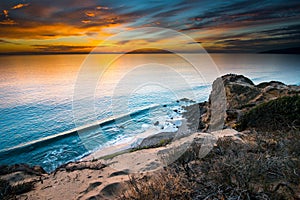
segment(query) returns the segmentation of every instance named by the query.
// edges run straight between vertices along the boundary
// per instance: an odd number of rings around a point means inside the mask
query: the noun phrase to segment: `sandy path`
[[[76,169],[72,171],[65,170],[68,168],[60,168],[56,173],[52,173],[43,177],[41,182],[36,183],[34,190],[20,196],[19,199],[51,199],[55,200],[66,199],[115,199],[114,194],[119,191],[119,189],[123,187],[125,182],[129,180],[129,175],[135,173],[141,173],[152,172],[161,168],[167,164],[177,159],[189,146],[194,140],[205,141],[209,141],[209,143],[203,145],[202,153],[209,150],[214,144],[214,140],[210,140],[211,138],[215,139],[219,137],[229,136],[238,138],[236,131],[230,129],[212,133],[214,137],[210,134],[204,133],[195,133],[191,135],[174,141],[168,145],[162,147],[146,149],[121,154],[110,159],[104,160],[102,159],[90,161],[82,161],[72,165],[79,166],[83,164],[90,166],[101,166],[105,163],[105,166],[95,169],[83,168],[85,169]]]

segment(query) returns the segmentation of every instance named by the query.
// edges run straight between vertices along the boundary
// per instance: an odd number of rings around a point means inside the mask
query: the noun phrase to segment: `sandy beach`
[[[160,170],[164,167],[177,159],[188,149],[192,142],[196,141],[203,142],[205,138],[210,138],[215,142],[218,137],[232,137],[240,141],[240,133],[232,129],[227,129],[210,134],[198,132],[192,134],[173,141],[169,144],[161,147],[137,150],[133,152],[127,152],[121,151],[120,154],[108,159],[96,159],[96,157],[85,157],[82,161],[68,164],[57,169],[54,173],[48,174],[43,174],[39,179],[41,180],[36,184],[35,189],[31,191],[24,196],[20,195],[19,199],[89,199],[95,196],[100,199],[116,199],[115,195],[119,195],[120,189],[125,187],[125,183],[129,180],[131,175],[135,174],[142,177]],[[204,153],[212,148],[213,143],[203,144],[198,154]],[[99,152],[95,152],[94,156],[102,155],[100,150]]]

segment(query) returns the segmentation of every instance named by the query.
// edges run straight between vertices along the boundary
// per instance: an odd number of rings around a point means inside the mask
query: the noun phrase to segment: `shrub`
[[[252,109],[242,117],[238,124],[238,129],[243,130],[249,127],[255,128],[259,130],[267,131],[284,130],[299,130],[300,126],[300,96],[299,95],[288,97],[290,96],[283,97],[261,104],[256,107]]]
[[[220,138],[211,152],[204,158],[192,157],[195,159],[190,159],[187,167],[185,167],[180,159],[168,166],[165,170],[140,179],[135,177],[131,177],[128,187],[127,193],[123,195],[121,199],[207,199],[293,199],[300,195],[298,189],[300,185],[300,159],[299,146],[300,136],[299,131],[279,132],[257,132],[254,130],[241,137],[246,143],[234,140],[229,137]],[[197,150],[197,148],[191,148],[191,150]]]
[[[179,199],[191,199],[191,197],[193,186],[188,180],[182,173],[177,173],[173,168],[168,168],[164,170],[166,171],[161,171],[156,174],[149,176],[144,176],[143,178],[139,178],[135,176],[131,176],[128,185],[128,190],[119,198],[125,200],[129,199],[132,200],[145,200],[149,199],[154,200]]]
[[[33,189],[33,182],[20,183],[14,186],[10,185],[10,183],[6,180],[0,179],[0,199],[6,200],[10,199],[16,199],[16,195],[18,195],[29,191]]]

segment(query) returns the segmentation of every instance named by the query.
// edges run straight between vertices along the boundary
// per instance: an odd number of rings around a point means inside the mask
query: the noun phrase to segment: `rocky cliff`
[[[246,113],[253,108],[259,105],[284,96],[294,96],[300,94],[300,86],[289,85],[276,81],[264,82],[256,85],[249,79],[243,75],[229,74],[219,78],[213,82],[212,89],[208,102],[199,103],[200,120],[198,129],[204,131],[209,131],[211,126],[219,128],[229,127],[236,128],[237,124]],[[196,110],[194,105],[192,110]],[[188,112],[192,109],[187,108]]]

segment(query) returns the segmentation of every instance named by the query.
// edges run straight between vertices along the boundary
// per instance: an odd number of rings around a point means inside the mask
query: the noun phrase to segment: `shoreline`
[[[187,120],[183,118],[177,118],[177,119],[173,121],[181,121],[181,126],[178,127],[178,130],[170,131],[165,131],[167,130],[162,131],[152,128],[153,129],[149,129],[143,133],[137,135],[129,141],[106,147],[99,149],[80,159],[80,161],[88,161],[96,159],[100,159],[104,157],[109,157],[115,154],[124,153],[140,149],[151,148],[159,146],[162,146],[173,141],[189,135],[190,134],[183,134],[191,132],[188,129],[187,124]]]
[[[142,108],[131,113],[124,114],[122,115],[109,117],[101,120],[96,121],[86,125],[81,126],[65,131],[48,136],[22,144],[4,149],[0,150],[0,153],[4,152],[17,150],[23,148],[25,148],[31,145],[35,145],[41,143],[47,142],[69,136],[69,135],[78,134],[82,131],[90,129],[97,128],[101,125],[104,125],[113,122],[113,121],[122,119],[134,114],[145,111],[145,110],[155,108],[159,106],[160,105],[153,105],[151,106]]]
[[[118,171],[125,171],[130,174],[143,173],[147,173],[155,171],[167,166],[174,162],[187,152],[189,152],[193,147],[195,142],[201,146],[198,153],[199,154],[195,156],[203,157],[213,148],[219,138],[230,137],[234,140],[243,141],[240,137],[242,134],[233,129],[223,129],[225,130],[216,131],[211,133],[197,132],[192,133],[173,140],[169,143],[164,145],[160,145],[153,147],[148,147],[146,146],[139,149],[126,151],[118,151],[105,157],[101,157],[87,158],[84,161],[98,160],[110,167]],[[155,136],[151,138],[156,139]]]
[[[157,134],[163,131],[166,132],[176,132],[177,128],[175,127],[176,121],[181,121],[181,115],[179,112],[172,114],[168,116],[162,116],[157,119],[159,121],[159,125],[155,125],[157,121],[152,124],[142,127],[141,133],[138,132],[132,136],[125,136],[121,138],[116,137],[111,139],[111,141],[104,142],[99,140],[98,144],[91,144],[95,146],[90,146],[88,139],[85,135],[87,135],[91,132],[98,132],[103,130],[101,125],[105,124],[104,129],[107,124],[108,128],[112,124],[117,120],[122,120],[123,118],[132,117],[140,113],[147,112],[152,109],[158,109],[161,107],[169,107],[170,111],[174,109],[181,110],[183,102],[179,103],[180,100],[169,105],[159,105],[153,104],[149,106],[145,106],[138,110],[133,111],[133,112],[111,117],[91,123],[87,125],[66,131],[53,135],[48,136],[12,147],[7,148],[0,151],[1,155],[4,159],[3,165],[11,163],[8,160],[6,163],[6,158],[14,158],[14,155],[20,155],[27,151],[28,149],[32,149],[37,152],[39,148],[47,145],[50,147],[54,144],[58,143],[62,140],[67,140],[69,141],[68,137],[77,137],[80,143],[81,144],[77,143],[83,148],[79,150],[77,155],[67,160],[58,160],[58,166],[56,161],[49,164],[44,165],[41,162],[37,163],[28,162],[25,160],[20,163],[31,163],[31,165],[40,165],[50,173],[63,164],[80,160],[90,155],[95,153],[95,151],[100,151],[103,149],[111,149],[115,148],[114,152],[119,151],[117,148],[127,149],[134,148],[145,138],[153,134]],[[84,134],[83,130],[87,130],[87,134]],[[83,137],[81,137],[80,133],[83,133]],[[122,125],[119,129],[123,129]],[[148,128],[153,129],[147,131]],[[117,147],[109,147],[112,145]],[[41,153],[49,153],[44,151]],[[109,152],[104,154],[111,154]],[[19,162],[12,162],[17,164]],[[124,145],[124,140],[126,142]]]

